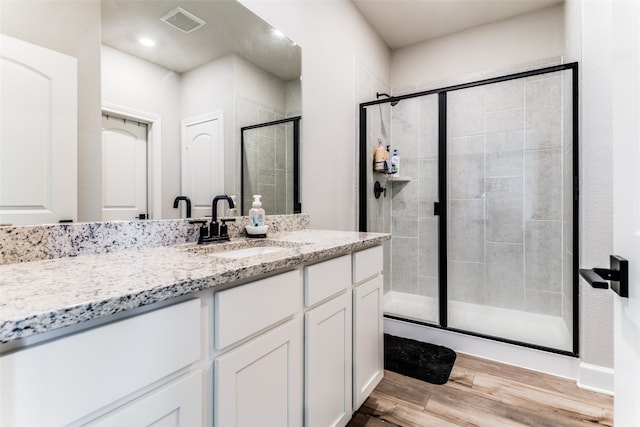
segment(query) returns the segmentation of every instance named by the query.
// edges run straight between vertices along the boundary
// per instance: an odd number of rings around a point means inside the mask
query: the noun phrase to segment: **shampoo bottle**
[[[249,219],[250,225],[255,227],[259,227],[264,225],[265,217],[265,212],[262,206],[261,200],[261,195],[253,195],[254,199],[252,204],[252,208],[249,211]]]
[[[393,154],[391,160],[391,171],[393,176],[396,177],[400,176],[400,160],[397,149],[394,149]]]

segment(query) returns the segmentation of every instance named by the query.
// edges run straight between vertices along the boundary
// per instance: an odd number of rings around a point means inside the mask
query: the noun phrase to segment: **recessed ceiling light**
[[[152,47],[156,45],[155,41],[149,38],[144,37],[140,37],[142,38],[139,38],[139,43],[143,45],[148,47]]]

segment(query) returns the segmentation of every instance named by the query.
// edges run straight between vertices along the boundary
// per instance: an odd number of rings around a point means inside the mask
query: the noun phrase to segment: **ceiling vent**
[[[160,20],[185,33],[189,33],[205,25],[205,22],[189,12],[179,7],[178,7],[165,14]]]

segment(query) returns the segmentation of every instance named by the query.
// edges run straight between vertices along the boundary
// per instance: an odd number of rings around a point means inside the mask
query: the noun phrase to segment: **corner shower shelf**
[[[391,177],[391,176],[387,179],[391,182],[409,182],[413,179],[410,177]]]

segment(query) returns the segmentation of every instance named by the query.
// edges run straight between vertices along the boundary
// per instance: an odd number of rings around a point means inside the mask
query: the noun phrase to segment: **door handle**
[[[609,283],[612,290],[622,297],[628,298],[628,260],[616,255],[610,255],[610,269],[603,268],[579,269],[579,273],[593,288],[609,289]]]

